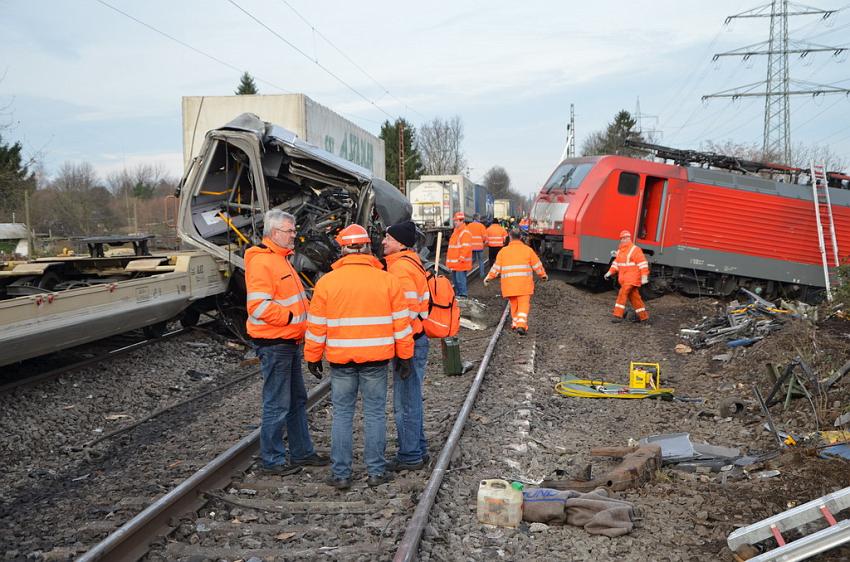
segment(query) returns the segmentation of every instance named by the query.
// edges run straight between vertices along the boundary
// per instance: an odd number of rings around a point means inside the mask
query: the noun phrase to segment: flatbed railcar
[[[763,294],[816,300],[823,292],[825,282],[818,237],[813,186],[795,183],[803,178],[803,170],[764,165],[773,172],[788,172],[783,181],[764,177],[740,167],[744,174],[720,169],[657,162],[622,156],[603,156],[567,159],[560,163],[541,189],[531,210],[530,242],[550,269],[562,272],[569,282],[598,285],[618,244],[620,230],[631,230],[635,242],[643,249],[652,267],[649,289],[654,292],[677,290],[688,294],[726,296],[743,286]],[[850,248],[850,191],[839,186],[829,188],[839,251],[842,263]],[[847,177],[831,173],[830,180]]]

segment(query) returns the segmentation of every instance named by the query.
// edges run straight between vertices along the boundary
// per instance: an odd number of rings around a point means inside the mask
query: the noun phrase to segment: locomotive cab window
[[[549,192],[553,189],[563,190],[577,189],[585,177],[593,166],[592,163],[577,164],[567,163],[562,163],[555,171],[543,187]]]
[[[636,174],[626,172],[622,172],[619,179],[618,188],[618,193],[625,195],[632,196],[636,195],[638,191],[640,176]]]

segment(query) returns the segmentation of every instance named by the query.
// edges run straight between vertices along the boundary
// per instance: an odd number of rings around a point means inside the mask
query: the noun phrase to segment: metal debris
[[[727,305],[725,313],[710,317],[705,317],[696,325],[691,328],[680,330],[680,336],[694,349],[706,348],[721,342],[726,342],[729,347],[745,347],[753,344],[784,326],[784,318],[791,316],[791,312],[772,303],[745,289],[741,289],[750,302],[743,304],[736,300]]]

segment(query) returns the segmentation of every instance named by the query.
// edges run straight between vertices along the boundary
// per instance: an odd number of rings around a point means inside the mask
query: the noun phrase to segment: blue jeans
[[[427,454],[427,444],[424,432],[423,387],[429,347],[429,340],[425,335],[415,341],[410,376],[404,381],[394,372],[394,416],[396,424],[398,440],[398,451],[396,460],[403,463],[417,463]]]
[[[286,463],[286,451],[283,440],[283,430],[286,426],[288,444],[292,460],[301,460],[315,454],[307,423],[306,410],[307,395],[301,370],[302,358],[302,347],[290,343],[257,347],[263,378],[262,401],[263,399],[262,424],[260,434],[260,450],[262,463],[266,466],[282,465]]]
[[[386,461],[384,457],[386,444],[386,405],[388,364],[383,365],[331,367],[331,388],[333,409],[331,458],[333,477],[339,479],[351,478],[352,473],[353,423],[358,387],[363,396],[364,451],[364,459],[369,476],[379,476],[384,474]]]
[[[456,296],[460,297],[464,297],[468,296],[467,287],[467,271],[453,271],[453,282],[455,290]]]
[[[485,278],[487,274],[487,270],[485,268],[485,255],[483,250],[474,251],[473,252],[473,265],[477,261],[479,268],[479,275],[481,279]]]

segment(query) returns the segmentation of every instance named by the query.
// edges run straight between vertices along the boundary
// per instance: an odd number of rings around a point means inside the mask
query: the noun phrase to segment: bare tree
[[[466,160],[461,146],[464,137],[462,121],[458,115],[448,120],[436,118],[420,127],[418,131],[418,144],[426,174],[462,174],[466,167]]]
[[[85,235],[112,231],[115,226],[115,217],[112,208],[112,194],[102,185],[92,165],[87,162],[77,163],[65,162],[40,199],[45,205],[40,218],[55,232],[68,235]],[[49,213],[47,217],[43,216],[44,212]]]
[[[495,199],[503,198],[508,198],[511,194],[511,181],[508,172],[502,166],[492,166],[485,174],[482,181],[485,186]]]

